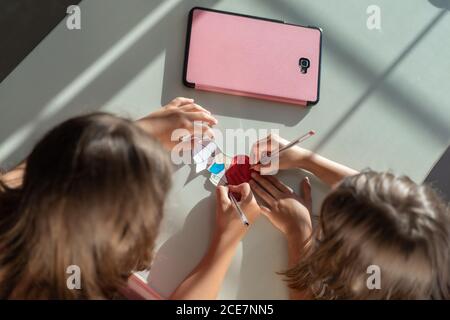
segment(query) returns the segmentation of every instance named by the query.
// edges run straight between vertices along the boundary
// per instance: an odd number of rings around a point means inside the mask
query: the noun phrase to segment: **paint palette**
[[[242,183],[250,181],[251,177],[250,160],[248,156],[244,155],[238,155],[231,158],[222,153],[215,143],[214,141],[208,141],[204,144],[198,143],[193,156],[194,163],[196,164],[196,172],[199,173],[206,169],[211,175],[209,181],[216,186],[222,182],[222,184],[238,185]],[[238,198],[238,194],[234,196]]]

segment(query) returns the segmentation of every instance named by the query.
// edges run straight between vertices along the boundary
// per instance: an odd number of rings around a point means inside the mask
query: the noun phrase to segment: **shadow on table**
[[[294,6],[290,2],[282,1],[276,2],[268,0],[267,4],[291,22],[306,25],[321,25],[325,27],[323,34],[323,44],[324,56],[328,52],[332,53],[331,57],[329,63],[342,63],[347,66],[348,71],[355,74],[363,81],[369,84],[367,88],[359,98],[349,107],[342,117],[335,120],[333,125],[329,131],[325,133],[315,146],[314,151],[319,151],[327,144],[331,142],[332,138],[341,127],[362,107],[369,97],[376,93],[380,93],[387,99],[393,101],[392,106],[404,110],[404,115],[407,120],[417,123],[418,126],[423,127],[425,123],[427,130],[431,130],[436,138],[441,142],[446,143],[450,137],[450,126],[442,119],[431,113],[419,103],[411,91],[406,92],[398,86],[392,83],[388,83],[388,78],[393,72],[413,51],[417,46],[437,25],[444,17],[450,7],[450,1],[444,0],[430,0],[431,4],[442,9],[434,15],[428,24],[421,30],[417,34],[393,61],[388,67],[381,71],[373,69],[364,61],[364,57],[358,55],[352,47],[348,47],[341,43],[331,27],[327,27],[327,18],[323,16],[314,17]]]
[[[240,274],[239,288],[236,299],[285,299],[288,295],[288,289],[286,284],[283,280],[284,276],[276,273],[286,271],[288,258],[287,255],[287,248],[285,240],[281,233],[273,227],[269,221],[264,217],[260,217],[246,236],[242,242],[243,247],[242,254],[242,261]],[[311,217],[314,229],[317,225],[321,203],[328,193],[330,189],[315,177],[306,171],[298,170],[285,170],[277,174],[277,177],[284,183],[289,186],[298,194],[300,182],[305,176],[309,177],[314,191],[312,195],[313,199],[313,211]],[[272,258],[277,256],[277,260]]]
[[[158,7],[164,5],[166,1],[151,1],[132,6],[123,1],[111,1],[98,7],[90,6],[91,14],[100,16],[107,15],[108,19],[102,20],[103,28],[97,31],[97,26],[84,25],[86,29],[92,28],[100,33],[94,47],[91,42],[93,38],[58,27],[50,34],[54,41],[48,42],[43,50],[51,52],[51,56],[36,58],[43,54],[37,49],[23,63],[31,64],[33,70],[27,78],[16,72],[7,81],[21,81],[20,85],[14,85],[15,91],[11,91],[2,97],[2,119],[7,119],[0,128],[0,144],[8,149],[1,154],[2,165],[8,168],[24,158],[41,136],[53,126],[73,116],[98,110],[130,82],[161,53],[165,52],[166,56],[161,103],[165,103],[177,95],[195,96],[199,102],[209,107],[213,113],[222,114],[237,118],[259,119],[263,121],[284,123],[291,126],[297,123],[308,113],[307,109],[252,99],[209,93],[201,93],[183,87],[181,79],[188,11],[193,7],[205,3],[199,0],[173,2],[174,6],[153,25],[142,33],[136,41],[128,41],[128,38],[135,28],[146,24]],[[128,47],[119,54],[105,67],[105,57],[122,45],[125,38]],[[41,115],[50,105],[54,110],[47,115]],[[208,2],[208,6],[213,6],[217,1],[213,0]],[[279,113],[280,108],[285,109]]]
[[[104,28],[113,31],[101,34],[95,49],[90,48],[80,33],[68,33],[62,27],[49,36],[58,37],[60,41],[54,41],[50,45],[54,54],[51,59],[45,59],[39,63],[31,56],[24,63],[34,62],[33,71],[27,79],[22,79],[20,91],[8,93],[2,97],[2,118],[9,121],[3,121],[0,130],[0,143],[11,145],[6,155],[2,156],[2,162],[7,167],[24,157],[38,139],[52,126],[72,116],[96,110],[103,105],[131,81],[160,54],[165,51],[166,55],[161,103],[165,103],[176,95],[194,96],[201,103],[207,106],[214,113],[236,118],[253,119],[268,122],[282,123],[292,127],[307,115],[309,108],[302,108],[278,103],[221,94],[201,92],[183,87],[181,79],[184,54],[185,34],[188,12],[191,7],[205,4],[199,0],[190,0],[177,2],[172,9],[106,68],[87,83],[82,83],[82,88],[75,96],[64,103],[50,116],[43,119],[37,118],[46,105],[67,88],[84,71],[97,62],[98,56],[109,51],[116,43],[160,5],[164,1],[154,1],[136,6],[131,6],[123,1],[111,1],[95,9],[99,11],[91,14],[105,14],[109,17],[102,22]],[[423,38],[442,18],[449,6],[449,1],[439,0],[430,0],[431,4],[442,9],[393,62],[389,68],[376,77],[376,70],[372,70],[357,56],[348,49],[343,47],[333,37],[332,30],[324,33],[324,51],[331,50],[336,58],[351,66],[348,72],[356,72],[363,79],[370,82],[368,89],[349,109],[342,119],[338,119],[332,128],[317,145],[318,149],[328,142],[336,132],[374,92],[379,92],[396,101],[393,105],[408,111],[404,113],[406,117],[421,124],[426,122],[439,140],[448,139],[450,128],[441,119],[437,119],[423,107],[417,104],[413,96],[404,94],[394,86],[385,84],[385,80],[396,66],[405,58]],[[289,18],[292,23],[313,24],[318,23],[311,16],[297,10],[284,1],[277,2],[275,6],[272,1],[265,1],[266,5],[273,5],[274,16],[281,15]],[[21,127],[32,124],[32,130],[20,132]],[[218,1],[208,1],[207,6],[212,7]],[[77,47],[83,48],[83,56],[78,52]],[[15,133],[24,139],[16,141]],[[7,81],[15,81],[14,73]],[[127,17],[124,23],[123,15]],[[10,104],[9,99],[15,102]]]
[[[430,3],[434,6],[438,8],[443,9],[450,10],[450,0],[429,0]]]
[[[151,287],[164,296],[168,297],[189,274],[200,261],[208,249],[211,239],[215,218],[215,202],[214,197],[209,197],[200,201],[189,213],[181,230],[166,241],[157,252],[147,280]],[[283,298],[287,296],[285,287],[278,277],[274,276],[273,271],[282,268],[285,259],[271,259],[272,253],[285,249],[282,245],[281,236],[270,224],[265,218],[261,217],[252,227],[247,235],[242,241],[243,250],[241,266],[231,277],[239,279],[236,284],[239,288],[238,299],[277,298]],[[233,285],[229,283],[225,285]]]
[[[46,43],[45,51],[52,52],[51,58],[38,60],[32,55],[24,63],[32,64],[33,71],[28,78],[22,77],[20,86],[16,85],[17,92],[8,92],[2,99],[2,119],[7,119],[0,128],[0,144],[7,142],[12,145],[8,152],[2,159],[3,165],[10,166],[26,155],[39,138],[50,128],[68,118],[97,110],[106,104],[112,97],[129,83],[158,56],[165,51],[173,50],[170,44],[173,40],[173,32],[179,23],[178,19],[186,17],[189,6],[198,5],[202,1],[184,1],[174,2],[174,7],[163,16],[159,18],[158,22],[142,32],[134,42],[130,36],[134,29],[147,25],[156,9],[168,3],[164,1],[142,2],[135,6],[130,6],[126,1],[109,1],[101,6],[91,6],[90,14],[109,17],[101,21],[102,25],[101,31],[97,26],[84,25],[85,29],[93,28],[99,35],[96,44],[92,45],[93,38],[61,28],[56,28],[51,35],[54,41]],[[40,114],[52,103],[58,107],[48,116],[40,119]],[[117,46],[129,46],[115,56],[113,51],[117,50]],[[104,63],[109,53],[115,57],[110,63]],[[23,126],[31,126],[31,130],[20,132]],[[180,31],[174,32],[185,35],[185,27]],[[21,138],[21,142],[16,141],[15,134]],[[14,73],[9,81],[16,81]],[[172,99],[177,93],[168,94]],[[217,1],[209,1],[212,6]],[[37,54],[42,54],[36,49]],[[181,83],[181,78],[176,80]],[[90,21],[85,23],[95,23]]]
[[[99,33],[95,46],[91,43],[93,38],[84,36],[82,32],[68,30],[60,27],[52,31],[49,37],[53,37],[52,41],[47,41],[44,48],[36,48],[33,52],[23,63],[27,65],[28,71],[26,79],[17,69],[6,81],[20,81],[20,85],[14,85],[15,91],[10,91],[2,96],[2,124],[0,128],[0,144],[4,145],[7,140],[12,145],[9,152],[2,158],[3,165],[8,167],[26,155],[38,139],[48,130],[56,124],[73,116],[97,110],[128,83],[165,48],[155,44],[164,31],[161,27],[150,28],[140,39],[120,55],[107,67],[93,77],[79,78],[88,70],[93,70],[103,63],[98,58],[107,53],[135,27],[149,16],[162,1],[153,1],[135,6],[130,6],[126,1],[109,1],[99,6],[90,6],[92,15],[107,16],[102,22],[102,29],[89,25],[90,21],[81,26]],[[50,116],[40,117],[42,112],[52,103],[58,107]],[[32,129],[24,133],[20,133],[21,128],[29,125]],[[14,135],[22,137],[23,142],[17,142]],[[75,90],[79,90],[72,98],[67,98]],[[42,56],[42,50],[52,55]]]

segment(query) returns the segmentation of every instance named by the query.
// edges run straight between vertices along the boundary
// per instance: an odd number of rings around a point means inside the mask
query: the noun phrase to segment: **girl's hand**
[[[244,183],[236,186],[219,186],[216,190],[217,201],[216,214],[216,222],[215,233],[221,238],[236,244],[244,237],[249,227],[244,225],[235,206],[229,197],[229,192],[238,193],[241,195],[241,200],[239,204],[242,210],[245,214],[250,224],[251,225],[259,215],[261,211],[261,209],[257,203],[248,183]]]
[[[232,261],[236,249],[240,241],[247,231],[248,227],[244,226],[234,206],[228,196],[229,192],[239,193],[241,196],[240,206],[248,218],[249,222],[253,222],[260,213],[260,209],[256,202],[248,184],[246,183],[240,185],[227,187],[219,186],[216,191],[217,195],[216,225],[214,234],[210,246],[205,255],[200,262],[191,273],[179,286],[169,298],[178,300],[183,299],[216,299],[224,279],[226,273]]]
[[[161,142],[166,149],[170,150],[181,141],[172,141],[172,133],[177,129],[184,129],[191,134],[194,133],[194,122],[200,124],[196,129],[203,135],[213,138],[213,133],[210,126],[216,125],[219,122],[212,116],[210,112],[199,105],[195,104],[193,99],[178,97],[160,109],[137,121],[137,124],[143,129]]]
[[[293,239],[298,242],[306,241],[310,237],[312,230],[312,226],[310,214],[312,209],[311,186],[307,177],[301,183],[302,195],[301,197],[295,194],[291,189],[276,178],[272,176],[264,177],[254,172],[250,184],[251,188],[264,202],[267,206],[261,206],[262,212],[276,228],[280,230],[287,238],[288,240]]]
[[[260,172],[263,175],[268,175],[272,173],[274,166],[278,169],[285,169],[302,167],[303,162],[313,155],[311,151],[302,148],[298,146],[295,146],[283,151],[268,164],[264,164],[258,163],[263,159],[265,155],[270,156],[271,153],[279,149],[289,143],[288,141],[276,135],[271,134],[265,138],[258,141],[252,146],[250,157],[250,163],[253,164],[253,169]]]

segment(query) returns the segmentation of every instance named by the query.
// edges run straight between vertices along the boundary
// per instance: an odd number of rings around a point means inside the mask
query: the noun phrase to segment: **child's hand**
[[[276,135],[272,134],[258,141],[253,145],[250,156],[250,163],[255,166],[251,167],[263,175],[270,174],[271,168],[273,168],[274,164],[257,164],[263,159],[264,155],[270,156],[270,153],[275,151],[288,144],[288,141]],[[278,161],[275,157],[272,161],[277,161],[279,169],[287,169],[291,168],[302,167],[302,163],[309,158],[313,154],[309,151],[298,146],[295,146],[281,152],[278,156]]]
[[[306,178],[301,182],[302,198],[295,194],[291,189],[276,178],[272,176],[264,177],[254,172],[250,184],[252,189],[265,203],[267,207],[261,205],[262,212],[271,222],[278,229],[289,239],[294,239],[298,242],[307,240],[310,236],[312,231],[312,226],[310,214],[312,208],[311,189],[309,179]]]
[[[194,122],[201,122],[201,126],[197,130],[201,130],[202,134],[211,138],[213,137],[213,133],[210,127],[217,124],[217,120],[211,114],[211,113],[199,105],[195,104],[193,99],[178,97],[160,109],[137,121],[137,124],[143,129],[159,140],[163,144],[166,149],[172,149],[179,141],[171,141],[172,133],[177,129],[185,129],[191,133],[194,133]]]
[[[256,202],[248,184],[244,183],[237,186],[228,186],[230,187],[219,186],[216,191],[217,198],[216,225],[212,240],[206,253],[200,262],[190,274],[169,298],[178,300],[183,299],[216,299],[223,281],[226,273],[232,261],[236,249],[240,241],[247,231],[248,227],[244,226],[233,203],[229,199],[229,192],[239,193],[241,197],[240,205],[251,224],[259,214],[260,209]]]
[[[219,186],[216,190],[217,203],[216,212],[216,234],[220,237],[229,240],[234,243],[238,243],[242,239],[249,227],[244,225],[236,208],[229,198],[229,192],[238,193],[241,195],[241,200],[239,204],[242,210],[245,214],[250,224],[251,225],[261,212],[261,209],[257,203],[248,183],[244,183],[236,186]]]

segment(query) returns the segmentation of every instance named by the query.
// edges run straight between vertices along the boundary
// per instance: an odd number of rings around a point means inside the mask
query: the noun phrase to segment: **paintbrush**
[[[258,164],[262,164],[265,165],[270,163],[274,157],[278,156],[280,153],[304,141],[311,137],[311,136],[315,134],[315,130],[310,130],[309,132],[293,140],[284,146],[277,150],[276,150],[269,155],[263,155],[260,160]]]

